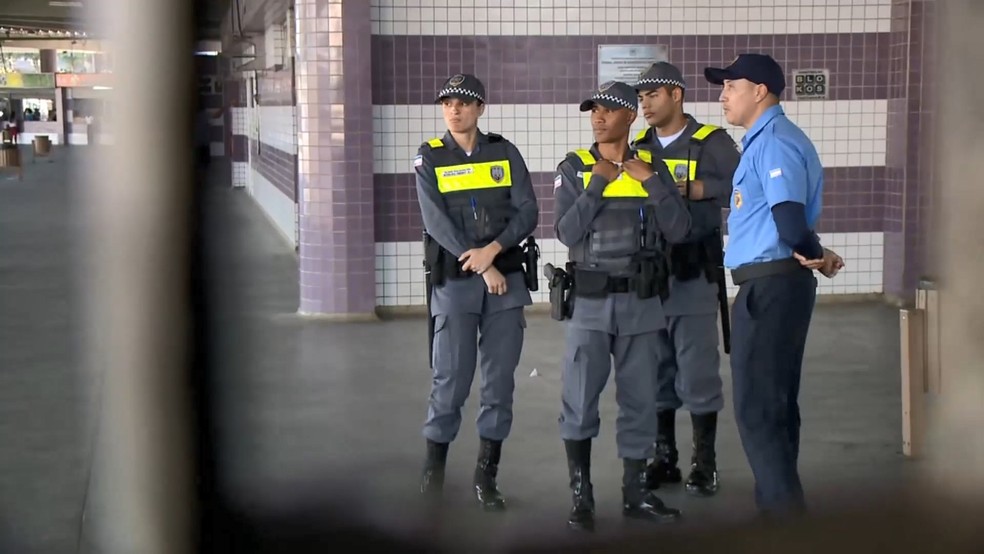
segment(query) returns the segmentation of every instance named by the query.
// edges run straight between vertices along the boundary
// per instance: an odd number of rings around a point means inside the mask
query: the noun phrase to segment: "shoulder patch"
[[[420,154],[414,157],[413,164],[414,167],[418,167],[422,166],[423,162],[423,156]]]
[[[427,144],[432,148],[440,148],[444,147],[444,144],[441,138],[433,138],[429,140],[428,139]]]
[[[769,177],[773,179],[777,178],[782,176],[782,169],[780,168],[776,168],[769,171]]]
[[[555,191],[558,187],[561,187],[563,182],[561,174],[557,174],[554,179],[553,183],[554,183],[553,187]]]

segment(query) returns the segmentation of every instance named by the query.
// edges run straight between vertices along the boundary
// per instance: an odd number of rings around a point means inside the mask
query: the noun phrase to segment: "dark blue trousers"
[[[817,281],[811,270],[802,270],[753,279],[741,284],[733,308],[731,361],[733,382],[733,400],[737,424],[744,449],[755,478],[755,498],[759,511],[778,514],[802,512],[805,508],[804,496],[797,468],[800,424],[798,397],[805,343],[815,301]]]

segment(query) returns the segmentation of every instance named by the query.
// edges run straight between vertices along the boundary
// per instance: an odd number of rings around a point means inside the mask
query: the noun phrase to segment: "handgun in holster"
[[[547,263],[544,267],[543,274],[548,279],[549,294],[551,309],[551,318],[558,321],[562,321],[568,319],[572,316],[572,309],[571,302],[574,282],[571,273]]]

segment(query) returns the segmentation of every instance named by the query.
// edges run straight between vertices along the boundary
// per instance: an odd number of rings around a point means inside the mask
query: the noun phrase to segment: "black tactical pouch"
[[[524,259],[525,269],[524,276],[528,290],[535,292],[538,290],[538,281],[537,269],[540,252],[534,237],[530,236],[527,240],[524,249]]]
[[[698,277],[703,270],[703,266],[702,261],[704,248],[702,243],[686,243],[684,244],[675,244],[670,247],[670,266],[674,277],[681,281],[688,281]]]
[[[574,273],[575,292],[577,296],[589,298],[603,298],[607,296],[608,292],[608,273],[603,271],[589,271],[575,266]]]
[[[500,253],[494,260],[493,265],[501,274],[506,275],[517,272],[524,271],[523,263],[525,259],[525,254],[521,248],[517,246],[506,250]]]

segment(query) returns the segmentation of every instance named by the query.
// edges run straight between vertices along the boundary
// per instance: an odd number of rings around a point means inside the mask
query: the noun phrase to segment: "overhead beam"
[[[46,49],[57,50],[61,51],[66,50],[88,52],[106,52],[111,50],[109,42],[95,39],[49,39],[43,40],[33,39],[1,39],[0,44],[5,46],[9,45],[18,48],[33,48],[41,50]]]

